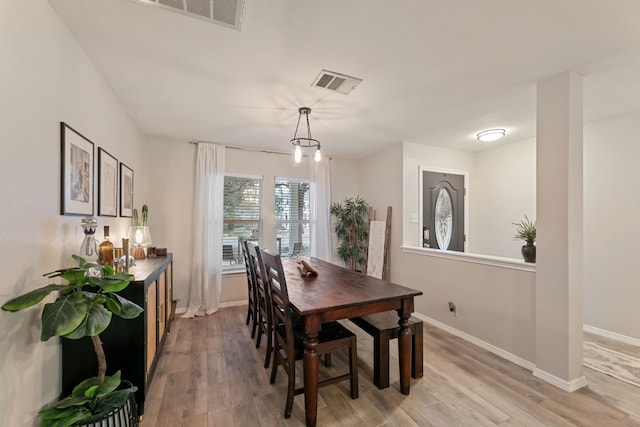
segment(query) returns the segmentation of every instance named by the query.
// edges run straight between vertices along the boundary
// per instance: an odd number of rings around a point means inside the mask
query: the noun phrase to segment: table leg
[[[411,335],[409,319],[412,311],[412,300],[411,304],[407,304],[403,300],[403,308],[398,311],[399,319],[398,323],[400,327],[398,338],[399,369],[400,377],[400,390],[402,394],[407,395],[410,393],[411,352]]]
[[[320,325],[318,320],[314,318],[305,318],[305,337],[304,344],[305,348],[303,357],[304,381],[305,410],[306,424],[307,427],[316,427],[317,411],[318,389],[318,379],[319,359],[317,351],[318,343],[317,337]]]

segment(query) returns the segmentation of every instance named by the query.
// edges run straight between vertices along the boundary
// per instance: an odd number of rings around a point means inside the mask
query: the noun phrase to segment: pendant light
[[[316,148],[314,159],[318,163],[321,159],[320,142],[317,140],[312,138],[309,122],[309,115],[311,112],[311,108],[305,107],[299,107],[299,116],[293,138],[290,140],[291,144],[295,146],[294,155],[294,159],[296,163],[300,163],[302,158],[302,148]],[[304,115],[307,131],[306,136],[298,136],[300,122]]]

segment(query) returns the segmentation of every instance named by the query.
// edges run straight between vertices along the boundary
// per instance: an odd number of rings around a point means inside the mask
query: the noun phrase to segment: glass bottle
[[[109,265],[113,266],[114,251],[114,247],[113,243],[109,239],[109,226],[105,225],[104,228],[104,240],[99,246],[99,256],[98,263],[102,265]]]
[[[97,228],[98,222],[96,218],[92,216],[82,218],[81,224],[84,234],[84,238],[80,250],[79,256],[90,262],[95,262],[98,258],[98,243],[94,235]]]

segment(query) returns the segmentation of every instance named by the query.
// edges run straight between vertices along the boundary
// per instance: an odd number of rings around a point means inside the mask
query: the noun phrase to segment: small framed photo
[[[78,215],[89,216],[94,214],[94,144],[88,139],[65,123],[61,121],[61,215]]]
[[[133,209],[133,170],[124,164],[120,162],[120,217],[132,217]]]
[[[98,150],[98,211],[98,215],[103,216],[117,217],[117,199],[118,189],[117,185],[118,175],[118,162],[116,158],[112,156],[105,150],[99,147]]]

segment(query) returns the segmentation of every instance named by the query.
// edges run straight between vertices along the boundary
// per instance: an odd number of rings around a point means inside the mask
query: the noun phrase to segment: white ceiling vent
[[[205,20],[239,30],[241,30],[242,19],[244,10],[245,0],[137,0],[146,4],[154,5],[188,15],[189,16]]]
[[[325,70],[322,70],[313,82],[312,86],[318,87],[344,94],[349,94],[358,84],[362,82],[362,79],[361,79],[346,75]]]

